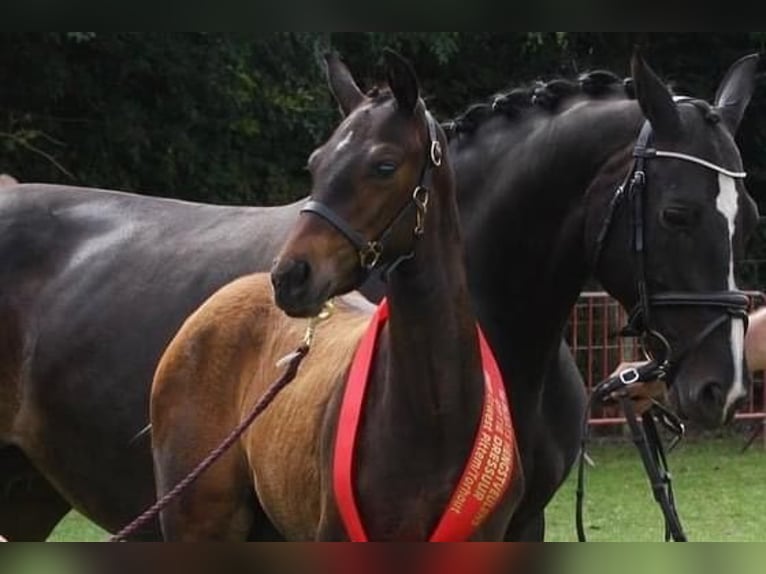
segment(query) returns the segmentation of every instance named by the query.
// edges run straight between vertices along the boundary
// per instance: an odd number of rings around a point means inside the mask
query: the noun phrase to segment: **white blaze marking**
[[[353,131],[349,131],[347,135],[340,141],[336,147],[336,152],[340,151],[350,143],[354,133]]]
[[[729,262],[728,289],[733,291],[737,289],[734,277],[733,254],[733,239],[738,208],[738,197],[735,180],[723,174],[718,174],[719,190],[716,202],[717,210],[727,219],[729,234]],[[728,394],[724,410],[724,419],[734,403],[746,395],[743,381],[744,329],[744,322],[740,319],[732,319],[730,340],[734,373],[732,386]]]

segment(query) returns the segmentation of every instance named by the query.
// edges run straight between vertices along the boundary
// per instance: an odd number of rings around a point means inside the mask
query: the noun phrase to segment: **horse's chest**
[[[440,518],[448,506],[454,485],[459,475],[459,470],[444,468],[436,460],[427,472],[419,465],[410,465],[405,462],[406,452],[401,449],[389,451],[378,447],[367,457],[360,457],[360,466],[357,478],[359,511],[370,540],[422,541],[428,540]]]

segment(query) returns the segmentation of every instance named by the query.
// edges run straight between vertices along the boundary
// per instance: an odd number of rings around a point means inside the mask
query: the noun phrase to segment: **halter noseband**
[[[650,368],[630,373],[631,382],[646,382],[659,377],[669,377],[683,358],[729,319],[742,319],[747,327],[747,311],[749,304],[747,296],[739,291],[691,292],[668,292],[649,294],[645,268],[644,191],[647,185],[646,162],[651,159],[666,158],[689,162],[735,179],[744,179],[747,173],[730,170],[698,157],[681,153],[659,150],[649,147],[652,134],[651,124],[647,121],[643,125],[633,152],[634,163],[626,181],[616,191],[608,207],[608,212],[596,241],[593,263],[593,268],[597,265],[617,207],[626,197],[630,204],[630,214],[633,232],[632,237],[632,246],[635,262],[636,279],[639,301],[630,313],[626,327],[622,331],[623,336],[651,337],[663,345],[664,357],[650,356]],[[674,354],[666,338],[653,326],[651,311],[657,307],[698,307],[719,310],[722,314],[702,329],[692,341]]]
[[[437,132],[436,122],[426,109],[425,114],[429,137],[428,149],[418,182],[413,191],[410,199],[390,222],[378,235],[376,239],[369,240],[342,217],[325,204],[315,200],[309,200],[300,211],[314,214],[325,220],[344,236],[357,250],[361,267],[368,274],[379,266],[385,246],[393,231],[413,207],[415,211],[416,223],[412,233],[416,240],[424,234],[425,219],[428,208],[432,168],[441,166],[443,155]],[[412,251],[408,254],[399,257],[387,266],[386,271],[388,274],[401,263],[414,257],[414,244]]]

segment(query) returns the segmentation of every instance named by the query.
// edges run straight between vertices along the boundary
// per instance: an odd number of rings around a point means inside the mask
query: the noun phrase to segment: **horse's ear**
[[[752,96],[755,86],[755,75],[759,60],[759,54],[751,54],[740,59],[732,65],[726,74],[717,91],[714,103],[726,125],[732,134],[736,133],[739,125]]]
[[[414,113],[414,111],[419,99],[419,88],[417,78],[409,62],[393,50],[386,48],[384,54],[387,72],[388,82],[392,92],[398,104],[399,109],[407,113]]]
[[[352,111],[364,100],[365,96],[355,82],[348,68],[341,60],[337,53],[333,52],[329,52],[324,55],[327,76],[330,89],[339,105],[341,110],[344,115],[348,115]]]
[[[647,64],[637,48],[634,52],[631,63],[631,71],[637,100],[644,114],[652,126],[659,139],[674,140],[681,132],[681,122],[677,107],[670,91]]]

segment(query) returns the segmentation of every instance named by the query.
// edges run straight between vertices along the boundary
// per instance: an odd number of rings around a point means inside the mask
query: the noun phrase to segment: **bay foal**
[[[266,275],[244,277],[221,290],[189,318],[162,358],[154,381],[152,399],[153,442],[158,491],[161,496],[233,427],[279,372],[274,363],[298,345],[305,323],[294,318],[316,316],[328,300],[357,288],[373,267],[388,269],[389,289],[387,305],[377,311],[371,327],[380,329],[369,367],[368,387],[353,449],[350,490],[366,538],[374,540],[441,540],[443,522],[469,504],[458,485],[479,450],[485,464],[475,483],[488,476],[489,489],[464,536],[443,535],[445,539],[502,540],[523,489],[523,478],[511,427],[504,430],[507,441],[484,452],[476,439],[511,420],[503,392],[492,395],[486,372],[496,371],[481,342],[468,294],[452,171],[444,147],[444,135],[425,108],[414,73],[406,62],[390,52],[386,57],[390,90],[378,90],[366,96],[359,92],[348,72],[332,55],[327,63],[330,86],[346,117],[330,139],[312,154],[309,164],[313,179],[312,196],[278,257],[271,275],[276,302],[292,319],[275,308]],[[289,539],[356,540],[338,498],[337,449],[349,430],[339,427],[349,365],[371,316],[343,302],[317,330],[315,343],[296,378],[232,452],[200,480],[188,496],[162,514],[164,536],[171,540],[236,539],[263,534],[261,517],[266,516],[279,535]],[[476,496],[472,477],[466,491]]]

